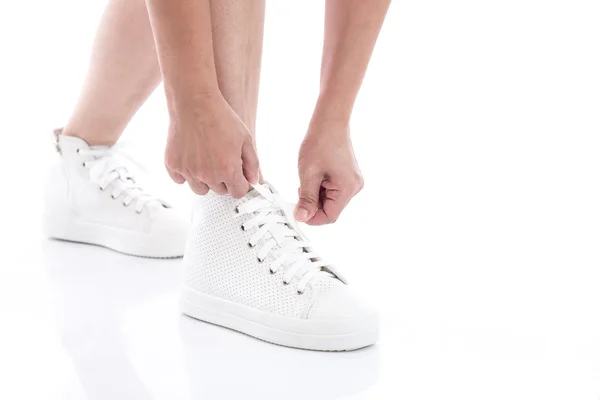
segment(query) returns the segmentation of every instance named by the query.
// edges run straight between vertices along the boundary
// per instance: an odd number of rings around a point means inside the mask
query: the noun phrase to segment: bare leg
[[[255,137],[255,130],[262,51],[265,4],[264,0],[211,0],[210,5],[215,63],[220,91],[233,109]]]
[[[110,0],[99,25],[94,44],[89,68],[82,92],[74,111],[63,132],[66,135],[76,136],[85,140],[91,145],[111,145],[116,142],[133,116],[160,82],[161,78],[152,32],[144,0]]]
[[[183,256],[189,223],[188,218],[142,187],[145,180],[135,178],[138,170],[128,157],[115,157],[114,151],[101,148],[90,148],[90,145],[111,145],[116,142],[131,118],[157,85],[161,78],[145,0],[110,0],[98,29],[87,76],[79,101],[62,135],[57,137],[55,161],[49,167],[44,203],[44,225],[47,235],[52,238],[100,245],[123,253],[146,257],[169,258]]]
[[[111,145],[116,142],[133,116],[160,82],[161,78],[153,37],[144,0],[111,0],[106,9],[99,26],[85,83],[76,107],[63,133],[82,138],[92,145]],[[237,1],[233,0],[212,0],[211,13],[215,59],[220,91],[254,136],[259,84],[264,18],[264,0]]]

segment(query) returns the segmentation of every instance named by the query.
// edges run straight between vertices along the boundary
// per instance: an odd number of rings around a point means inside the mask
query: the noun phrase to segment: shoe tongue
[[[244,203],[253,199],[257,197],[265,197],[262,193],[275,196],[277,193],[272,187],[269,183],[265,182],[265,183],[257,185],[253,185],[250,191],[240,200],[240,204]]]
[[[328,286],[330,281],[340,281],[333,274],[322,269],[315,277],[315,282],[320,282],[320,283]],[[291,241],[297,240],[294,238],[286,237],[278,246],[272,250],[274,257],[276,258],[281,254],[281,250]],[[241,203],[248,201],[260,196],[264,196],[257,189],[253,188],[241,201]],[[261,191],[266,190],[273,195],[277,195],[277,191],[268,183],[265,183],[259,186]],[[295,248],[289,251],[293,254],[299,254],[303,252],[303,248]],[[276,240],[270,232],[263,238],[266,240]],[[285,214],[282,209],[275,212],[280,215]],[[311,261],[305,260],[306,264]]]
[[[239,200],[239,204],[242,204],[247,202],[255,198],[262,196],[260,193],[253,188],[244,196],[244,197]],[[214,196],[220,196],[218,195],[214,194],[216,195]]]
[[[266,196],[273,196],[277,193],[271,186],[271,185],[265,182],[265,183],[258,185],[253,185],[253,187],[241,200],[240,198],[239,204],[243,204],[259,197],[266,198]],[[263,238],[263,240],[276,240],[271,232],[267,232]],[[290,241],[296,239],[292,238],[286,237],[279,244],[281,248]],[[271,215],[275,214],[283,216],[284,215],[283,208],[278,210],[274,210],[270,212]],[[280,248],[273,249],[274,254],[278,255]],[[294,249],[294,253],[298,253],[303,250],[298,248],[299,249]]]

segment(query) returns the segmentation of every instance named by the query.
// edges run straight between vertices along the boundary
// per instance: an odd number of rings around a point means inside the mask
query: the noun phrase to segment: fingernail
[[[298,208],[296,212],[296,219],[301,222],[305,222],[307,221],[309,217],[309,211],[303,208]]]

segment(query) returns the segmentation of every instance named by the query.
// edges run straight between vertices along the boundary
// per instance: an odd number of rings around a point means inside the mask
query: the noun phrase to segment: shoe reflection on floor
[[[180,260],[155,260],[125,256],[99,247],[56,241],[45,241],[41,246],[63,348],[71,360],[77,376],[68,392],[82,391],[88,399],[255,399],[322,399],[341,398],[362,392],[375,383],[379,374],[379,351],[377,346],[346,353],[333,353],[298,350],[269,344],[242,334],[183,316],[178,312]]]

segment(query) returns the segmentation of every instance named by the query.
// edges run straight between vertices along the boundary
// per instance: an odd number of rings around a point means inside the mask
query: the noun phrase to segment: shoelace
[[[78,149],[78,153],[84,156],[90,156],[95,158],[83,163],[84,167],[90,167],[90,176],[91,180],[99,185],[102,191],[112,184],[112,189],[111,198],[116,199],[122,194],[124,194],[123,204],[126,208],[135,200],[135,211],[140,214],[144,206],[151,201],[158,201],[162,204],[166,204],[145,191],[138,185],[128,169],[124,164],[120,158],[125,158],[135,164],[135,161],[120,151],[123,146],[117,145],[105,148],[88,148]]]
[[[261,264],[270,253],[275,257],[269,268],[270,274],[275,274],[280,269],[284,269],[283,284],[287,286],[295,276],[300,277],[296,289],[299,295],[303,293],[308,283],[320,273],[328,273],[322,268],[332,269],[329,265],[320,259],[318,255],[311,250],[311,245],[300,231],[287,206],[277,194],[273,194],[267,187],[259,185],[251,185],[260,195],[238,206],[237,211],[240,215],[249,214],[254,216],[242,225],[242,230],[248,230],[258,226],[257,231],[252,235],[248,243],[249,247],[254,247],[269,232],[271,236],[258,251],[258,260]]]

